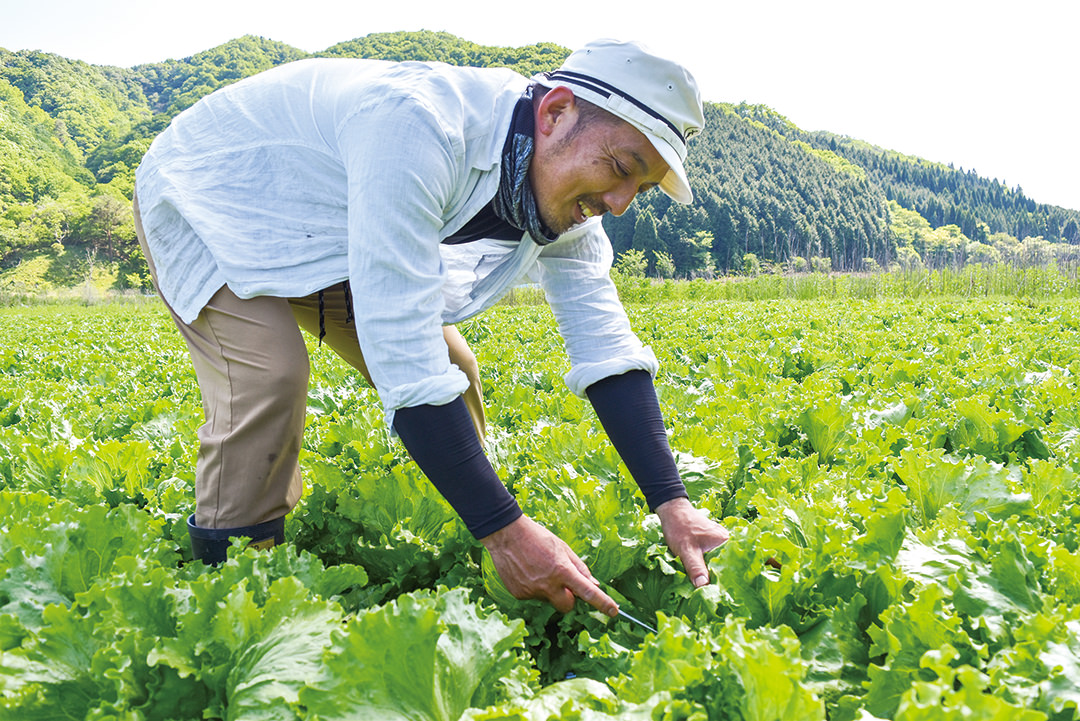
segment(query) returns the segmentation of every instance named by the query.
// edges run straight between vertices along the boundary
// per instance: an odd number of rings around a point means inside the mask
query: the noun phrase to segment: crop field
[[[795,721],[1077,720],[1080,710],[1080,300],[1052,298],[686,301],[630,306],[631,323],[662,361],[657,386],[678,462],[693,500],[732,530],[730,542],[708,555],[712,582],[693,590],[586,402],[569,394],[561,379],[569,368],[549,310],[540,305],[501,306],[461,327],[480,358],[489,414],[489,456],[525,511],[566,540],[627,612],[658,628],[655,634],[579,605],[569,614],[508,597],[476,542],[383,427],[376,395],[327,349],[313,346],[308,425],[301,457],[306,493],[286,524],[289,543],[264,553],[235,545],[220,569],[190,562],[184,519],[192,511],[197,429],[203,418],[198,390],[180,337],[157,304],[0,309],[0,719],[186,720],[353,719],[428,721],[577,719]]]

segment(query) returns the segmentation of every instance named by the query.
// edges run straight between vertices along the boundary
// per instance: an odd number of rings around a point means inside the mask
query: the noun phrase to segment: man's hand
[[[584,563],[567,544],[542,526],[525,516],[521,516],[512,523],[480,540],[489,552],[496,570],[507,589],[515,598],[546,600],[559,611],[566,613],[572,609],[577,597],[609,616],[615,616],[619,610],[615,601],[602,591]]]
[[[696,588],[703,586],[708,582],[709,574],[704,558],[705,553],[721,545],[728,540],[729,534],[725,528],[707,517],[704,513],[694,508],[687,498],[677,498],[666,502],[657,507],[656,512],[660,519],[664,536],[670,550],[681,559],[687,574]]]

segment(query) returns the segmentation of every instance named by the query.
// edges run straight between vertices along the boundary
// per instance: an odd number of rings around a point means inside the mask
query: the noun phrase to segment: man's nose
[[[630,183],[623,183],[614,188],[604,195],[604,201],[612,215],[617,216],[621,216],[628,208],[637,194],[637,189]]]

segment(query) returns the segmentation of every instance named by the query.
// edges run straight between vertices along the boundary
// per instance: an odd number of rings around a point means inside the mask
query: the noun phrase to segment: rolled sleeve
[[[585,389],[601,379],[636,369],[644,370],[655,376],[659,367],[656,356],[648,346],[644,346],[633,332],[609,273],[613,256],[610,243],[600,223],[598,219],[570,232],[544,249],[539,258],[537,276],[556,318],[571,364],[571,369],[564,379],[571,392],[586,398]]]

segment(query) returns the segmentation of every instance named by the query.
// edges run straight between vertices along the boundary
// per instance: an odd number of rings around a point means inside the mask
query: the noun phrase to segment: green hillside
[[[962,263],[972,257],[1012,258],[1026,239],[1051,246],[1051,256],[1071,257],[1069,244],[1080,244],[1080,212],[1035,203],[1021,192],[980,176],[829,133],[805,133],[769,107],[708,103],[706,130],[693,142],[688,166],[698,202],[692,207],[677,206],[656,190],[639,201],[624,217],[605,220],[616,252],[639,249],[653,274],[688,277],[738,271],[768,263],[787,268],[860,269],[897,263]],[[99,260],[113,268],[117,287],[145,285],[147,275],[135,245],[128,206],[135,169],[153,138],[175,115],[215,89],[273,66],[311,56],[301,50],[265,38],[246,36],[192,56],[126,68],[96,66],[40,51],[0,51],[0,291],[17,267],[52,265],[55,283],[81,270],[56,271],[58,258]],[[557,67],[570,50],[548,42],[519,48],[482,46],[443,32],[376,33],[332,46],[317,56],[442,61],[458,65],[505,66],[527,75]],[[949,238],[950,253],[928,253],[934,232]],[[971,243],[986,245],[988,253],[966,252]],[[898,211],[916,212],[923,224]]]
[[[785,137],[811,145],[818,153],[833,154],[865,170],[868,178],[885,192],[886,197],[907,209],[918,211],[933,227],[955,224],[971,239],[985,240],[987,233],[1008,233],[1019,238],[1041,236],[1049,240],[1080,244],[1080,215],[1077,211],[1039,203],[1025,196],[1021,188],[1009,188],[997,180],[981,177],[973,170],[966,171],[882,148],[863,141],[826,132],[805,133],[782,119],[770,118],[767,113],[763,120]]]
[[[93,186],[93,178],[78,159],[79,151],[73,142],[58,131],[59,122],[39,107],[28,105],[22,92],[5,78],[0,78],[0,197],[7,203],[34,204],[69,193],[81,186]]]
[[[868,181],[864,172],[853,166],[837,167],[804,145],[794,143],[763,124],[746,117],[741,106],[707,104],[705,130],[690,144],[689,173],[696,197],[694,206],[681,206],[655,191],[622,218],[610,219],[609,227],[616,253],[630,246],[648,252],[647,240],[654,236],[647,227],[655,221],[657,239],[672,255],[677,274],[686,275],[709,270],[702,265],[711,259],[697,252],[696,241],[710,239],[711,258],[717,270],[729,271],[741,268],[747,252],[763,260],[789,263],[796,259],[827,259],[833,268],[858,268],[867,256],[886,264],[894,254],[888,230],[888,212],[882,190]]]

